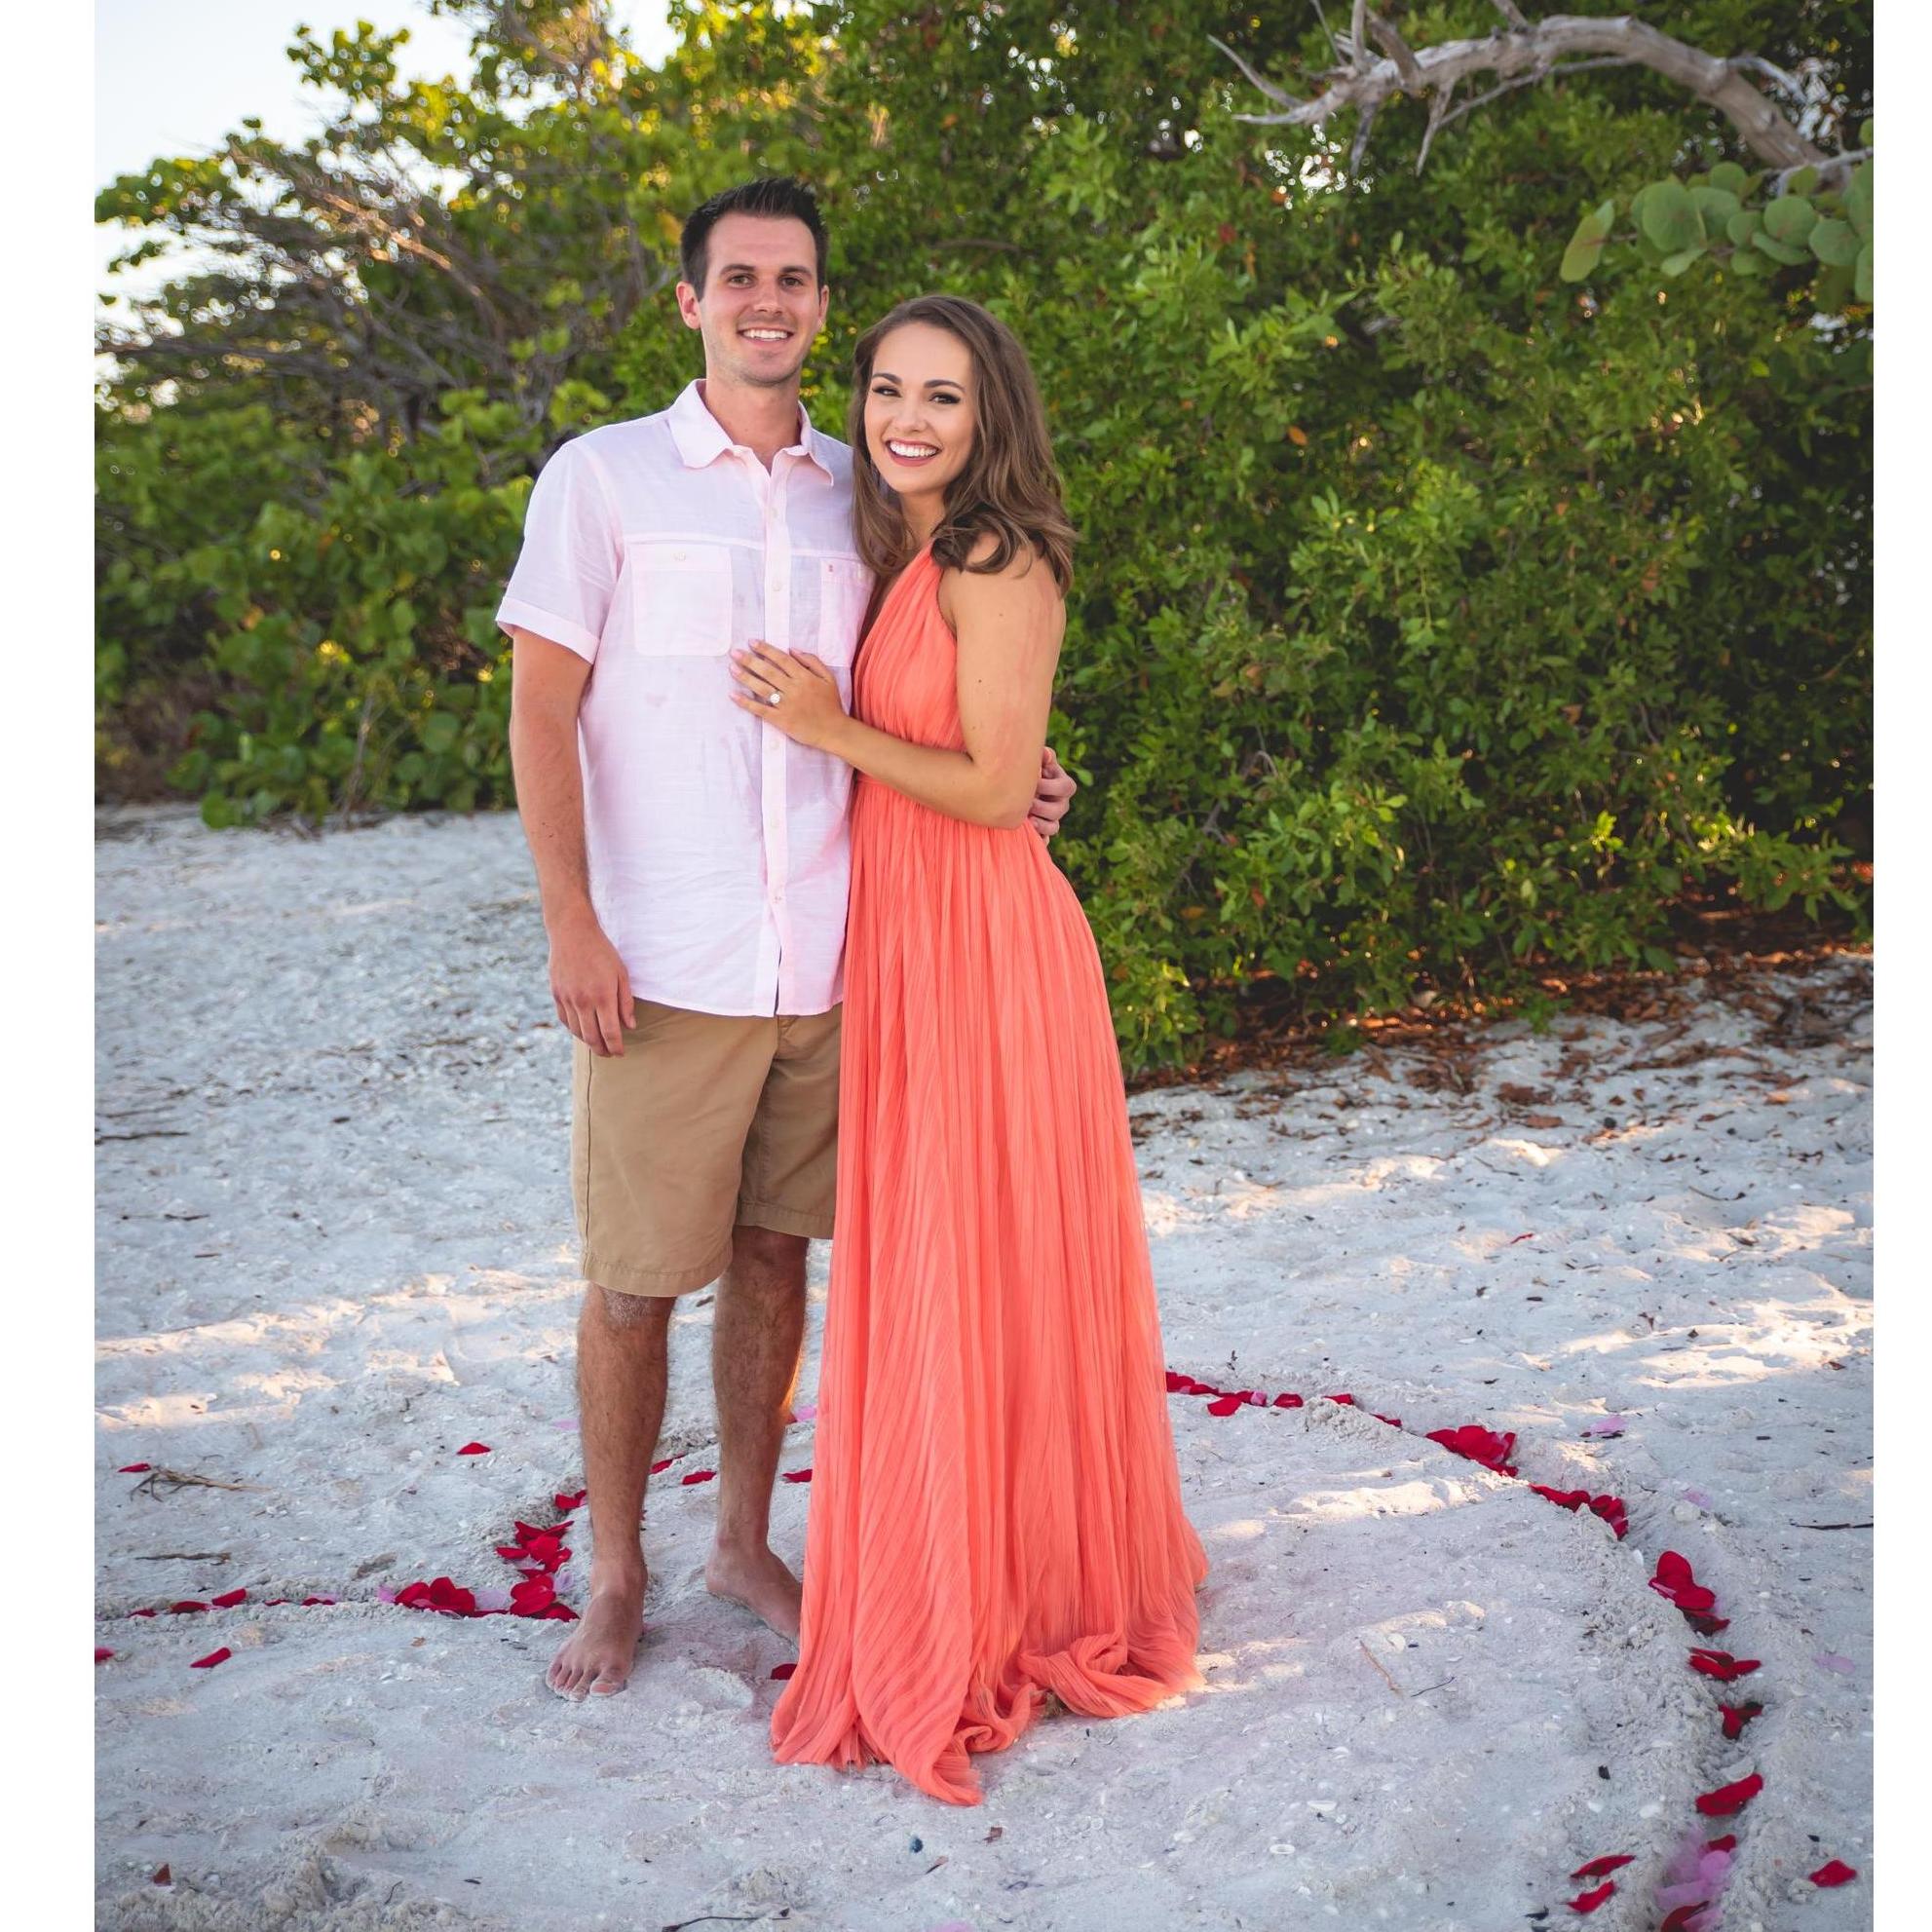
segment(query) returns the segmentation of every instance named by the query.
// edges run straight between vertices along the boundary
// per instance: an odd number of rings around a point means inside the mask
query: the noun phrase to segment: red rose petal
[[[1808,1875],[1812,1883],[1823,1888],[1830,1888],[1844,1884],[1858,1875],[1857,1871],[1835,1857],[1825,1865]]]
[[[455,1584],[448,1576],[440,1576],[432,1580],[429,1589],[429,1607],[440,1612],[469,1616],[479,1614],[473,1591]]]
[[[1571,1511],[1574,1512],[1590,1500],[1588,1490],[1562,1491],[1540,1484],[1531,1484],[1530,1487],[1534,1493]]]
[[[1704,1900],[1683,1905],[1672,1911],[1659,1926],[1659,1932],[1686,1932],[1692,1918],[1708,1909],[1710,1901]]]
[[[148,1472],[152,1466],[149,1462],[136,1462],[121,1466],[117,1473],[141,1473]]]
[[[511,1587],[510,1611],[518,1616],[539,1617],[546,1615],[556,1600],[553,1581],[546,1573],[524,1579]]]
[[[1570,1875],[1573,1878],[1601,1877],[1634,1861],[1634,1855],[1623,1854],[1598,1857],[1579,1867]]]
[[[194,1600],[183,1600],[170,1606],[170,1614],[206,1611],[209,1607],[207,1603]]]
[[[1691,1564],[1677,1551],[1666,1549],[1658,1557],[1649,1587],[1669,1596],[1685,1585],[1695,1581]]]
[[[1494,1432],[1474,1423],[1456,1428],[1429,1431],[1427,1438],[1457,1454],[1504,1475],[1514,1476],[1518,1471],[1507,1459],[1513,1451],[1516,1438],[1514,1432]]]
[[[1619,1541],[1625,1537],[1628,1526],[1626,1509],[1622,1500],[1614,1496],[1603,1495],[1592,1498],[1588,1505],[1590,1511],[1608,1523]]]
[[[663,1458],[651,1463],[649,1473],[655,1475],[663,1472],[670,1466],[672,1458]]]
[[[1275,1397],[1272,1406],[1278,1408],[1299,1408],[1305,1406],[1303,1398],[1298,1394],[1283,1392]]]
[[[1603,1884],[1569,1901],[1569,1908],[1581,1915],[1593,1913],[1607,1901],[1616,1890],[1615,1881],[1607,1879]]]
[[[1225,1417],[1231,1415],[1246,1404],[1246,1396],[1239,1394],[1227,1394],[1207,1404],[1207,1413],[1217,1417]]]
[[[789,1483],[798,1484],[809,1484],[813,1479],[813,1469],[809,1467],[801,1470],[784,1472],[783,1480]]]
[[[699,1469],[686,1474],[681,1480],[682,1486],[690,1486],[713,1480],[716,1472],[710,1469]]]
[[[215,1667],[230,1657],[233,1653],[229,1648],[223,1647],[191,1663],[189,1667],[196,1669],[206,1669]]]
[[[116,1652],[110,1648],[95,1647],[94,1656],[94,1662],[97,1665],[114,1657]]]
[[[301,1607],[332,1606],[337,1600],[323,1596],[308,1596],[301,1600]]]
[[[473,1441],[463,1446],[455,1453],[459,1456],[467,1457],[491,1453],[490,1447],[479,1442]]]
[[[1330,1395],[1326,1398],[1336,1403],[1346,1406],[1355,1406],[1355,1398],[1349,1393],[1336,1393]]]
[[[151,1875],[151,1883],[165,1886],[171,1885],[171,1874],[170,1864],[164,1863]]]
[[[1706,1850],[1734,1851],[1737,1841],[1734,1834],[1706,1840]]]
[[[787,1680],[793,1676],[796,1668],[796,1663],[788,1661],[776,1666],[771,1673],[772,1680],[778,1681]]]
[[[1707,1816],[1729,1816],[1743,1809],[1762,1788],[1763,1781],[1761,1775],[1755,1772],[1745,1778],[1699,1796],[1695,1800],[1695,1807],[1700,1814]]]
[[[1377,1412],[1376,1419],[1388,1425],[1399,1429],[1401,1425],[1401,1419],[1384,1415]]]
[[[1188,1388],[1191,1378],[1168,1369],[1165,1373],[1165,1386],[1168,1393],[1182,1392]]]
[[[1691,1669],[1724,1683],[1732,1682],[1761,1668],[1761,1660],[1736,1658],[1727,1652],[1698,1647],[1689,1651],[1687,1661]]]
[[[587,1489],[573,1493],[556,1493],[553,1497],[554,1505],[560,1515],[568,1515],[583,1505],[587,1496]]]
[[[246,1601],[247,1593],[246,1588],[239,1588],[211,1599],[209,1604],[213,1608],[230,1608],[235,1607]]]
[[[132,1617],[153,1618],[158,1612],[153,1608],[137,1609],[128,1613]]]
[[[1721,1704],[1723,1733],[1726,1739],[1733,1740],[1739,1736],[1747,1724],[1762,1712],[1763,1707],[1761,1703],[1749,1702],[1735,1706]]]
[[[1715,1635],[1728,1627],[1730,1619],[1686,1611],[1686,1619],[1696,1633],[1702,1635]]]

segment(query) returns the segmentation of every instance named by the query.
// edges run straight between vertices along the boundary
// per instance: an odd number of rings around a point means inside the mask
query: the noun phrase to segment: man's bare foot
[[[715,1545],[705,1565],[705,1586],[712,1595],[749,1610],[779,1635],[796,1644],[799,1638],[803,1590],[800,1581],[767,1545],[750,1550]]]
[[[560,1695],[581,1701],[587,1694],[613,1695],[626,1686],[642,1625],[642,1604],[647,1576],[640,1571],[635,1577],[605,1583],[593,1578],[586,1610],[549,1668],[546,1683]]]

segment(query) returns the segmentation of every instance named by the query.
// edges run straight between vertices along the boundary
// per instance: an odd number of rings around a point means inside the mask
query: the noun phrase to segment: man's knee
[[[788,1284],[804,1282],[808,1237],[757,1227],[739,1226],[733,1230],[732,1275],[752,1275]]]
[[[587,1285],[583,1311],[583,1320],[601,1328],[629,1334],[650,1333],[662,1334],[666,1331],[676,1297],[637,1295],[607,1289],[593,1282]]]

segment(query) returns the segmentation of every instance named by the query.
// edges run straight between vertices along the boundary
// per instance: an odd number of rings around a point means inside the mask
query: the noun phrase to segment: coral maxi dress
[[[1054,1694],[1082,1716],[1118,1717],[1198,1685],[1196,1589],[1208,1566],[1183,1511],[1165,1393],[1161,1345],[1119,1067],[1098,954],[1079,901],[1033,828],[988,829],[949,817],[860,777],[853,805],[838,1169],[838,1215],[822,1358],[799,1660],[772,1720],[777,1759],[852,1767],[884,1759],[935,1798],[973,1804],[981,1794],[967,1755],[1009,1746]],[[937,605],[941,567],[923,549],[890,589],[855,665],[854,712],[876,728],[926,745],[965,748],[956,700],[955,639]]]

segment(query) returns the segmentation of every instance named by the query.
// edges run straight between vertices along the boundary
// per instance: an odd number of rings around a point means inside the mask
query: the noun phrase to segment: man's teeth
[[[789,339],[789,331],[778,329],[768,329],[753,328],[740,331],[750,339],[764,341],[780,341]]]
[[[896,442],[889,440],[888,447],[893,454],[903,458],[914,459],[928,457],[937,454],[936,446],[928,446]]]

